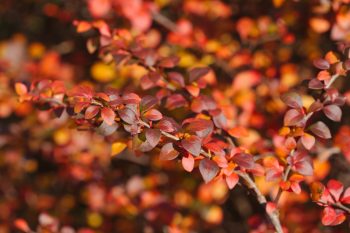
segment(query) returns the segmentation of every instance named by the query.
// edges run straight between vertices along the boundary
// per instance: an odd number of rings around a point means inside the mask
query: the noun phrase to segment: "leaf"
[[[145,113],[144,112],[144,117],[149,120],[152,121],[156,121],[161,120],[163,116],[162,113],[161,113],[157,110],[156,109],[152,109],[150,110]]]
[[[174,149],[173,144],[174,143],[166,143],[162,148],[160,152],[160,160],[172,160],[178,157],[179,153],[179,152]]]
[[[156,126],[163,131],[166,132],[170,133],[175,131],[176,127],[174,126],[170,120],[166,119],[162,119]]]
[[[17,82],[16,84],[15,82],[15,89],[16,93],[20,96],[24,95],[28,93],[28,89],[25,84]]]
[[[336,105],[332,104],[330,105],[328,105],[323,108],[323,111],[328,118],[334,121],[339,122],[341,119],[342,115],[342,111],[340,107]]]
[[[311,193],[311,197],[314,202],[318,202],[320,200],[325,189],[325,188],[323,184],[319,182],[313,182],[310,186]]]
[[[183,122],[183,124],[189,123],[185,130],[187,130],[193,133],[196,133],[198,136],[203,138],[212,133],[214,127],[212,121],[203,119],[199,119],[195,118],[196,119],[188,119]]]
[[[171,110],[182,107],[188,104],[185,98],[180,94],[175,94],[170,96],[167,99],[165,107]]]
[[[185,170],[189,172],[191,172],[193,170],[194,166],[194,159],[192,155],[190,154],[186,155],[188,156],[183,156],[182,159],[182,165]]]
[[[172,68],[177,65],[180,59],[178,57],[172,56],[173,57],[169,57],[163,58],[163,59],[159,61],[158,66],[166,68]]]
[[[308,87],[311,89],[320,90],[318,89],[323,89],[324,87],[324,85],[320,80],[316,79],[311,79],[308,84]]]
[[[247,137],[249,133],[248,134],[248,130],[245,127],[241,126],[237,126],[232,128],[227,131],[229,134],[231,136],[236,138]]]
[[[240,167],[244,168],[249,169],[254,167],[254,159],[252,155],[245,153],[238,153],[233,156],[233,161],[239,165]]]
[[[341,202],[345,204],[350,204],[350,187],[348,187],[345,191],[341,199]]]
[[[287,159],[288,163],[291,165],[293,170],[301,174],[306,176],[310,176],[313,175],[313,169],[312,162],[311,158],[304,153],[298,151],[296,152],[295,152],[293,156],[289,156]]]
[[[189,79],[190,83],[191,83],[197,80],[202,77],[208,73],[209,73],[210,69],[211,68],[205,67],[198,67],[191,69],[189,72]]]
[[[132,110],[128,108],[126,108],[118,110],[118,113],[121,119],[125,122],[129,124],[132,124],[136,123],[137,120],[136,113]]]
[[[95,105],[91,105],[86,109],[85,114],[85,119],[91,119],[95,117],[99,112],[100,107]]]
[[[111,155],[114,156],[120,154],[127,146],[127,144],[123,142],[116,142],[112,144],[111,151]]]
[[[336,219],[336,214],[334,209],[330,207],[325,207],[327,208],[324,208],[322,215],[322,224],[327,226],[328,225],[332,225],[332,224]]]
[[[331,76],[329,72],[325,70],[321,71],[320,71],[317,76],[317,79],[321,81],[328,80],[332,77]]]
[[[198,156],[200,154],[201,148],[201,140],[198,136],[192,135],[191,136],[182,140],[181,143],[185,150],[186,150],[193,155]]]
[[[322,223],[327,226],[327,225],[332,226],[338,225],[342,223],[347,218],[342,210],[336,210],[331,207],[327,206],[323,211],[322,216]]]
[[[238,175],[236,173],[232,173],[231,175],[225,177],[225,180],[229,188],[229,189],[233,189],[236,185],[238,183],[239,179]]]
[[[147,141],[152,147],[153,148],[159,143],[161,136],[161,131],[158,129],[146,129],[145,132],[146,139]]]
[[[342,193],[344,189],[344,187],[342,183],[336,180],[332,179],[328,181],[327,186],[328,191],[329,191],[334,198],[336,202],[338,202]]]
[[[304,115],[302,113],[295,109],[291,109],[287,111],[284,117],[284,125],[287,126],[294,126],[300,123],[304,120]]]
[[[291,92],[286,94],[281,97],[282,101],[288,105],[289,107],[296,108],[302,108],[302,100],[299,94],[294,92]]]
[[[306,133],[301,137],[301,141],[304,147],[309,150],[314,146],[315,142],[315,137],[307,133]]]
[[[105,107],[103,108],[102,108],[101,112],[101,116],[104,121],[109,125],[113,125],[114,123],[114,121],[116,116],[115,112],[112,109]]]
[[[310,126],[310,130],[316,135],[321,138],[327,139],[331,138],[331,134],[329,129],[323,122],[319,121],[314,124]]]
[[[20,219],[16,219],[14,222],[14,226],[18,229],[24,232],[31,232],[31,230],[27,222],[23,219],[19,218]]]
[[[315,112],[319,111],[323,108],[323,104],[318,100],[314,102],[313,102],[309,108],[309,112]]]
[[[215,162],[207,158],[202,159],[199,164],[199,169],[202,176],[205,182],[206,183],[210,182],[217,174],[219,172],[219,168]]]
[[[198,86],[194,85],[188,85],[185,87],[188,92],[194,97],[198,97],[198,96],[200,92],[200,88]]]
[[[180,87],[184,87],[185,85],[184,78],[181,73],[175,72],[169,72],[168,75],[169,79],[174,83],[178,85]]]
[[[328,61],[324,59],[320,58],[321,59],[317,59],[313,61],[314,66],[318,68],[319,69],[323,69],[323,70],[331,68],[330,67],[330,65]]]
[[[143,112],[145,112],[149,110],[154,107],[158,103],[158,99],[153,96],[146,96],[144,97],[143,97],[140,103],[142,111]]]

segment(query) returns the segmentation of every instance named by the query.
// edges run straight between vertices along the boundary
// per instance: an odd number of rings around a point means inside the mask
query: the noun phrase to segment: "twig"
[[[247,186],[249,189],[253,190],[256,195],[258,202],[263,205],[266,205],[267,201],[266,198],[261,192],[258,188],[255,183],[247,173],[236,171],[237,174],[245,181]],[[279,219],[279,215],[278,211],[275,211],[271,212],[266,212],[277,233],[283,233],[283,230]]]

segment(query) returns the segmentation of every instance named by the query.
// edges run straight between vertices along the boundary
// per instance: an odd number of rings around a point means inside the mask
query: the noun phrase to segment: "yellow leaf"
[[[123,142],[116,142],[112,144],[111,153],[112,156],[120,154],[127,146],[127,144]]]
[[[284,2],[284,0],[273,0],[273,3],[276,8],[279,8]]]
[[[109,82],[115,79],[115,70],[113,66],[100,62],[96,62],[91,68],[91,74],[94,79],[100,82]]]

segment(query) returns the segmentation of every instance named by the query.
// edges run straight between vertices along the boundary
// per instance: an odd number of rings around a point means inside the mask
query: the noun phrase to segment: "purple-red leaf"
[[[294,126],[300,123],[304,120],[304,115],[299,111],[295,109],[291,109],[287,111],[284,117],[284,125],[287,126]]]
[[[239,165],[239,166],[243,168],[250,169],[254,167],[254,159],[252,155],[245,153],[238,153],[233,156],[233,161]]]
[[[206,183],[210,182],[217,174],[219,172],[219,168],[215,162],[209,159],[205,158],[204,159],[200,161],[199,165],[199,169],[202,176],[205,182]]]
[[[316,135],[321,138],[327,139],[331,138],[331,134],[329,129],[323,122],[319,121],[314,124],[310,126],[310,130]]]
[[[125,109],[118,110],[118,113],[121,119],[125,122],[129,124],[134,124],[136,121],[137,120],[136,113],[132,110],[128,108],[123,108]]]
[[[319,69],[323,69],[323,70],[331,68],[330,67],[330,65],[328,61],[324,59],[320,58],[321,59],[317,59],[313,61],[314,66],[318,68]]]
[[[281,97],[282,101],[286,103],[289,107],[296,108],[301,108],[302,106],[302,100],[299,94],[294,92],[291,92],[286,94]]]
[[[210,68],[206,67],[198,67],[191,69],[189,72],[189,79],[190,83],[191,83],[202,77],[207,74],[210,70]]]
[[[154,148],[159,143],[161,135],[161,131],[158,129],[146,129],[145,132],[146,139],[149,144]]]
[[[324,84],[319,80],[315,78],[316,79],[311,79],[309,82],[308,86],[310,89],[314,89],[317,90],[322,89],[324,88]]]
[[[192,135],[191,136],[182,140],[181,143],[185,150],[186,150],[193,155],[198,156],[200,154],[201,148],[201,140],[198,136]]]
[[[176,158],[179,154],[179,152],[174,149],[173,144],[174,143],[166,143],[162,148],[160,152],[160,160],[172,160]]]
[[[341,120],[342,112],[342,111],[339,106],[335,105],[331,104],[333,105],[328,105],[323,108],[323,111],[328,118],[334,121],[339,122]]]

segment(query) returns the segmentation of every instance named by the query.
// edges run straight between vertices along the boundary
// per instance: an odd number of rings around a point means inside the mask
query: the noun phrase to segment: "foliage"
[[[318,1],[270,1],[262,6],[254,1],[195,0],[174,1],[117,0],[53,1],[27,1],[24,5],[37,7],[39,18],[44,21],[24,29],[10,17],[4,24],[15,25],[21,33],[1,42],[0,73],[0,116],[2,120],[0,143],[2,178],[0,207],[4,213],[0,217],[12,224],[2,224],[3,231],[79,233],[96,232],[232,232],[233,227],[241,232],[348,232],[350,211],[349,148],[348,106],[350,102],[348,84],[350,66],[349,21],[350,9],[348,0]],[[0,12],[15,9],[29,19],[12,1],[6,1]],[[49,36],[37,42],[45,32],[60,33],[59,37]]]

